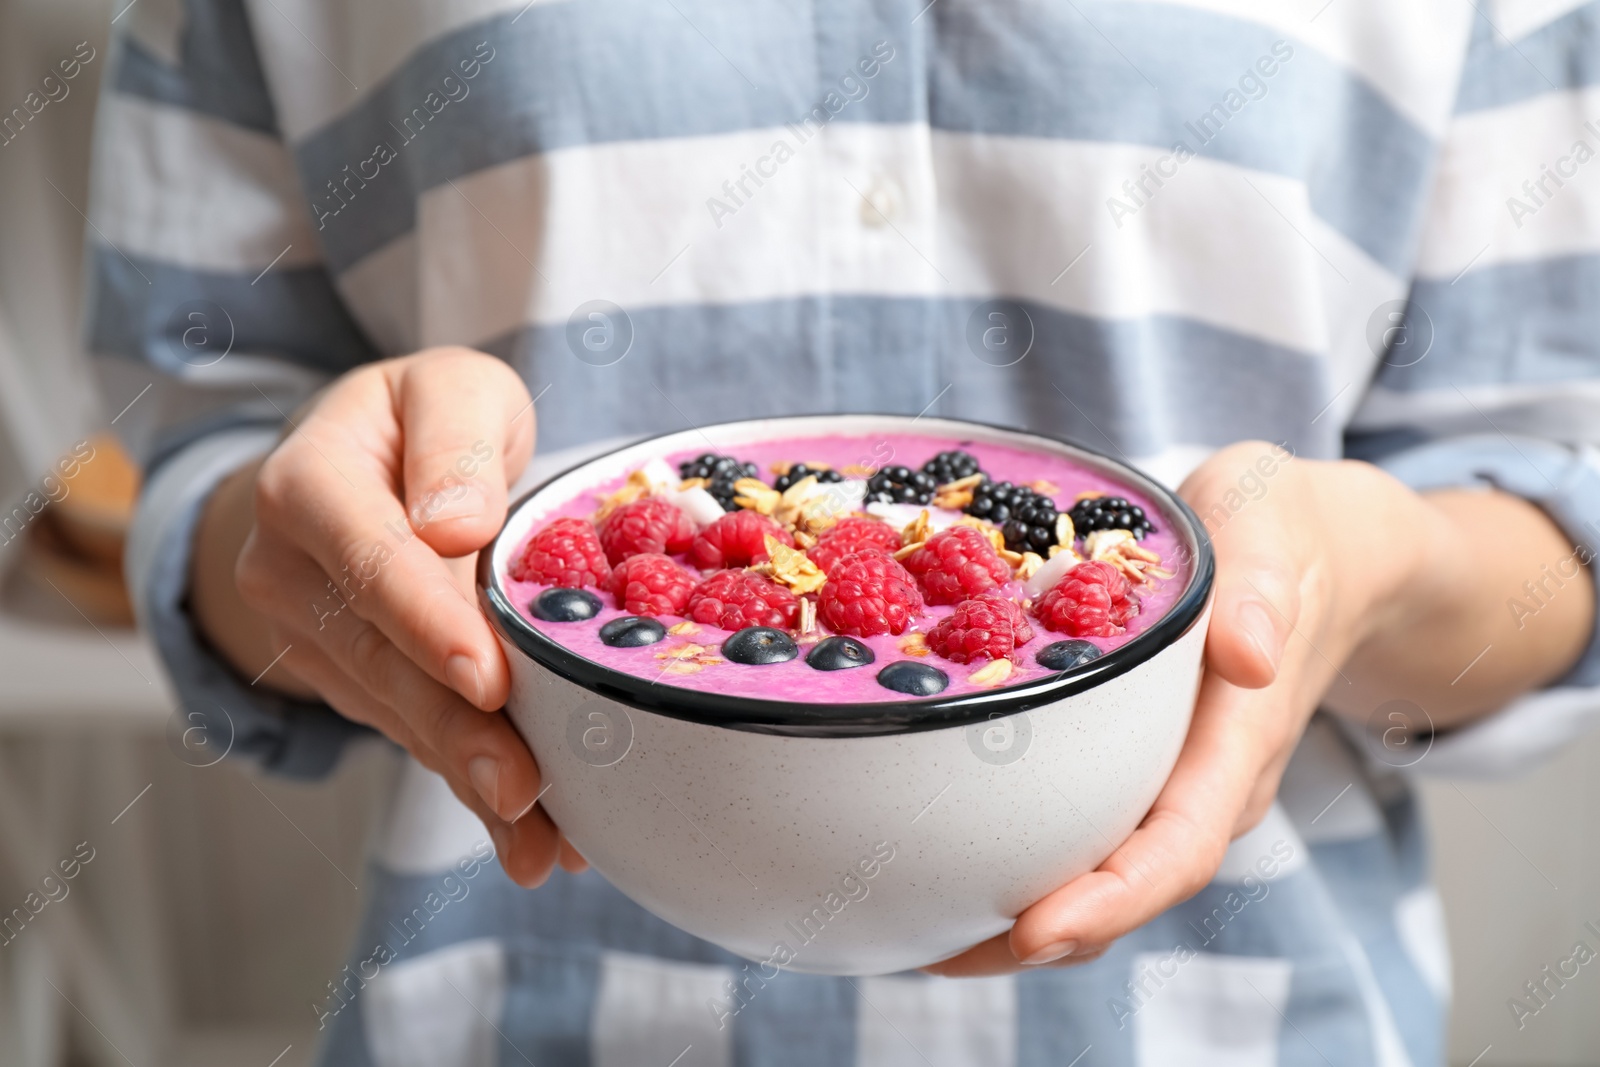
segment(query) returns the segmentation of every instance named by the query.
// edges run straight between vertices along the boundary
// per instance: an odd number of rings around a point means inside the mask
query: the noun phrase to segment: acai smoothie
[[[719,451],[701,449],[663,455],[564,500],[547,503],[525,540],[508,555],[504,587],[512,604],[535,629],[583,659],[660,685],[763,700],[832,704],[898,702],[1014,686],[1079,667],[1135,638],[1171,609],[1189,580],[1179,540],[1155,503],[1112,477],[1061,456],[990,443],[918,434],[835,435],[778,438]]]

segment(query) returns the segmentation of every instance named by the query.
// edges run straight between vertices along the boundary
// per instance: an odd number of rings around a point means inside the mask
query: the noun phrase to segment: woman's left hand
[[[1217,566],[1214,608],[1205,650],[1206,663],[1190,729],[1172,774],[1139,828],[1097,869],[1059,888],[1020,914],[1012,930],[927,969],[946,976],[997,974],[1052,963],[1062,966],[1091,961],[1126,934],[1198,892],[1214,877],[1230,841],[1261,820],[1277,793],[1279,780],[1314,710],[1325,701],[1355,716],[1396,695],[1393,657],[1380,649],[1366,674],[1348,662],[1363,646],[1427,620],[1472,591],[1448,587],[1461,569],[1472,567],[1470,549],[1447,512],[1369,464],[1302,460],[1265,442],[1245,442],[1216,452],[1179,489],[1211,532]],[[1451,662],[1452,649],[1440,649],[1417,662]],[[1533,508],[1507,497],[1506,502],[1550,526]]]

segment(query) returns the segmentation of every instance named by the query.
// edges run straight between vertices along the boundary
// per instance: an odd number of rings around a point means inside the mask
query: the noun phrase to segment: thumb
[[[509,482],[521,472],[533,450],[534,416],[523,381],[503,362],[493,357],[463,349],[445,349],[422,353],[404,365],[397,391],[404,441],[403,481],[407,516],[420,537],[442,556],[461,556],[483,547],[496,535],[504,520]]]
[[[1217,567],[1216,593],[1206,647],[1207,665],[1227,681],[1243,688],[1262,688],[1274,682],[1288,637],[1294,632],[1300,609],[1299,587],[1290,561],[1267,545],[1249,543],[1261,537],[1261,532],[1241,530],[1238,535],[1215,543]]]

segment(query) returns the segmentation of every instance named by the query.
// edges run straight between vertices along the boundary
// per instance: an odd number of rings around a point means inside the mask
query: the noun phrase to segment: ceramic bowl
[[[659,436],[615,450],[554,477],[514,504],[502,533],[480,560],[479,594],[512,666],[508,713],[536,756],[548,789],[540,802],[580,853],[621,891],[663,920],[769,968],[838,975],[888,974],[937,962],[1008,929],[1019,912],[1062,884],[1097,867],[1137,827],[1169,775],[1186,734],[1199,681],[1214,565],[1199,519],[1172,493],[1130,467],[1072,445],[1029,433],[952,420],[890,416],[810,416],[741,422]],[[1009,688],[951,696],[854,705],[803,704],[691,691],[602,667],[563,648],[529,625],[510,603],[502,579],[509,555],[552,507],[653,457],[703,447],[708,436],[725,452],[756,441],[809,434],[931,433],[1058,454],[1110,474],[1155,502],[1191,559],[1186,589],[1163,618],[1125,644],[1078,668]]]

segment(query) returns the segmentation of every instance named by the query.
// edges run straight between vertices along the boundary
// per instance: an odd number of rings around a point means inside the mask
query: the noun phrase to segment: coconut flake
[[[1063,548],[1039,566],[1026,581],[1026,587],[1030,596],[1037,597],[1056,585],[1081,559],[1069,548]]]
[[[953,525],[963,517],[960,511],[907,503],[870,502],[864,508],[867,514],[883,519],[896,529],[901,530],[918,519],[925,510],[928,514],[928,527],[931,532],[938,532]]]
[[[679,490],[667,494],[664,498],[684,512],[696,524],[697,528],[706,526],[720,518],[724,513],[722,506],[709,491],[701,487],[694,487],[689,489]]]
[[[642,465],[637,472],[646,482],[652,495],[664,496],[680,489],[681,478],[670,464],[660,457],[654,457]]]

